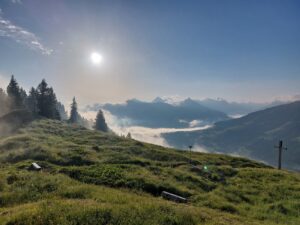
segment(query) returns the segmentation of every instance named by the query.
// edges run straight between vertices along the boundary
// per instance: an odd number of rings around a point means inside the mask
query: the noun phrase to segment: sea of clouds
[[[197,125],[201,124],[201,121],[191,121],[188,128],[153,128],[138,126],[132,126],[132,121],[128,118],[119,118],[113,115],[107,110],[103,110],[104,115],[107,123],[110,129],[118,135],[126,135],[130,133],[133,139],[145,142],[159,145],[167,147],[174,147],[169,145],[167,141],[163,138],[162,134],[183,131],[194,131],[203,130],[211,127],[211,125],[197,126]],[[88,119],[95,119],[97,112],[93,111],[85,111],[81,112],[81,115]],[[194,146],[192,151],[208,152],[206,149],[200,146]]]

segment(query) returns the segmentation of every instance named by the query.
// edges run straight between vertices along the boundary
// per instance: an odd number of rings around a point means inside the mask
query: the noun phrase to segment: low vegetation
[[[300,224],[300,177],[298,173],[285,171],[279,171],[263,164],[246,159],[214,154],[192,153],[192,167],[187,152],[174,150],[140,142],[127,138],[121,138],[112,134],[88,130],[76,125],[70,125],[56,120],[38,120],[19,130],[13,135],[0,138],[0,224],[50,224],[131,224],[232,224],[288,224],[292,225]],[[165,200],[159,196],[163,190],[188,198],[188,204],[181,204]],[[33,161],[42,166],[42,171],[33,171],[27,170]]]

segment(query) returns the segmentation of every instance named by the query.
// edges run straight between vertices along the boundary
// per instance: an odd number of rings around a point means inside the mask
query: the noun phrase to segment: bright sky
[[[91,0],[87,1],[77,0],[53,0],[49,1],[31,0],[0,0],[0,82],[3,83],[12,73],[25,88],[37,85],[43,77],[53,86],[60,100],[69,102],[74,94],[83,105],[98,102],[120,102],[130,98],[150,100],[157,96],[179,96],[196,98],[219,97],[239,101],[268,101],[278,97],[300,94],[300,1],[294,0],[239,0],[194,0],[155,0]],[[93,53],[99,54],[101,59],[99,64],[93,62]]]

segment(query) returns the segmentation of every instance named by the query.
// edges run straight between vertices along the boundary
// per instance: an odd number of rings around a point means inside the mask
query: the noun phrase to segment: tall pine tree
[[[77,124],[86,128],[90,129],[92,126],[93,122],[88,120],[81,116],[78,112],[78,105],[76,101],[75,96],[72,101],[70,113],[69,122],[75,124]]]
[[[109,130],[105,120],[104,115],[102,111],[103,110],[99,110],[97,114],[95,123],[94,128],[96,130],[102,131],[104,132],[108,132],[108,130]]]
[[[20,93],[22,104],[21,102],[22,106],[25,106],[27,97],[27,94],[25,90],[21,87],[20,88]]]
[[[26,104],[27,108],[31,111],[34,116],[37,116],[39,112],[38,105],[38,93],[36,89],[32,87],[30,91],[29,92],[29,96],[27,97]]]
[[[57,109],[57,101],[56,96],[52,88],[50,87],[48,87],[48,85],[44,79],[43,79],[41,83],[38,85],[37,90],[37,103],[38,107],[39,115],[47,118],[56,119],[60,119],[60,117],[59,113]]]
[[[72,101],[71,108],[69,122],[72,123],[78,123],[79,116],[77,108],[77,103],[75,98],[74,96]]]
[[[57,106],[56,106],[61,118],[61,120],[65,121],[68,120],[68,116],[66,110],[65,111],[65,107],[61,102],[57,102]]]
[[[16,109],[25,107],[24,106],[24,101],[26,96],[26,92],[22,89],[21,90],[16,80],[12,74],[11,79],[7,87],[7,91],[8,99],[10,106],[11,109]]]

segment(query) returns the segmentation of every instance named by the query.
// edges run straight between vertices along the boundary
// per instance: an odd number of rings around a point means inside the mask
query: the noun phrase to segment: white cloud
[[[10,1],[14,4],[22,4],[22,0],[12,0]]]
[[[246,115],[244,114],[233,114],[228,116],[233,119],[237,119],[242,117]]]
[[[208,125],[199,127],[181,128],[151,128],[139,126],[132,126],[131,120],[127,118],[118,118],[114,116],[108,111],[102,110],[104,113],[105,119],[110,129],[112,129],[116,134],[120,135],[124,135],[126,136],[129,131],[133,139],[145,142],[159,145],[167,147],[171,147],[163,137],[162,134],[165,133],[170,133],[182,131],[189,131],[204,130],[212,126]],[[80,114],[88,119],[95,119],[97,112],[93,111],[81,111]],[[203,152],[207,150],[205,150],[199,146],[195,146],[192,151],[199,151]]]
[[[201,125],[202,122],[203,124],[203,121],[199,120],[193,120],[189,122],[189,127],[193,128]]]
[[[97,112],[98,111],[89,111],[79,110],[80,115],[89,120],[94,120],[96,118]],[[69,103],[68,105],[70,105]]]
[[[39,39],[35,34],[30,32],[23,28],[15,25],[10,21],[3,18],[0,12],[0,37],[5,37],[10,38],[17,42],[26,46],[33,50],[37,51],[45,55],[49,55],[51,54],[53,50],[44,46],[39,40]]]
[[[175,128],[152,128],[137,126],[126,126],[122,127],[114,126],[110,126],[110,124],[108,120],[108,124],[112,130],[116,132],[117,134],[121,134],[125,135],[129,132],[130,132],[132,137],[137,140],[141,141],[155,144],[167,147],[171,147],[163,137],[162,134],[167,133],[172,133],[182,131],[182,132],[187,131],[192,131],[203,130],[208,128],[212,126],[208,126],[189,128],[179,128],[181,129]],[[200,151],[200,147],[198,147],[197,150]]]
[[[171,95],[167,96],[164,96],[160,98],[163,99],[164,102],[172,105],[176,105],[181,104],[179,103],[185,99],[182,96],[178,95]]]

